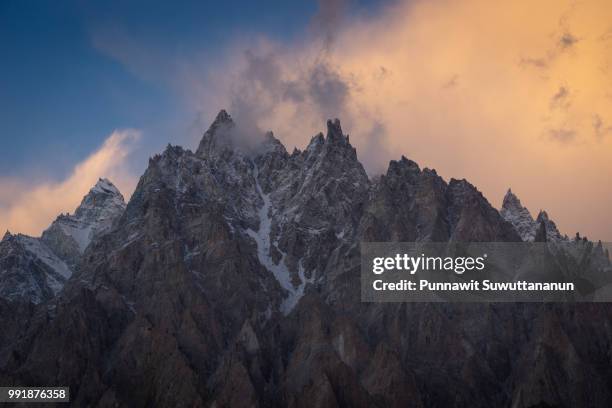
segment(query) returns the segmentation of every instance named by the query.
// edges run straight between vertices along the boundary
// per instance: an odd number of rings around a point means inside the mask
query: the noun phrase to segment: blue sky
[[[237,38],[257,34],[287,42],[308,30],[309,23],[320,7],[315,1],[292,1],[180,2],[130,1],[85,2],[81,1],[2,1],[0,5],[0,158],[0,174],[5,177],[31,177],[61,178],[80,160],[99,146],[114,128],[136,128],[143,131],[144,139],[149,148],[143,149],[144,155],[149,155],[168,142],[183,142],[188,140],[177,135],[187,133],[196,113],[184,101],[168,79],[168,61],[205,53],[210,60],[223,53],[224,48]],[[138,55],[123,59],[112,52],[115,47],[121,48],[123,39],[134,45],[126,51]]]

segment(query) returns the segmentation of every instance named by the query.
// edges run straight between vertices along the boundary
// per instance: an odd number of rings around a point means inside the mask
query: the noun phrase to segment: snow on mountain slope
[[[500,213],[505,220],[511,223],[524,241],[534,241],[539,225],[543,222],[545,226],[547,240],[555,242],[567,241],[567,238],[561,235],[555,223],[550,219],[545,211],[541,210],[535,221],[527,208],[523,206],[517,196],[509,189],[504,198]]]
[[[523,206],[517,196],[509,189],[505,195],[500,213],[505,220],[511,223],[524,241],[533,241],[535,237],[537,229],[537,224],[526,207]]]
[[[276,244],[271,242],[271,236],[272,218],[270,214],[271,208],[271,203],[269,195],[264,193],[258,180],[258,168],[255,164],[253,175],[256,181],[257,190],[261,196],[263,201],[263,205],[259,212],[259,228],[257,232],[251,229],[247,229],[246,233],[256,241],[258,258],[261,264],[272,273],[281,286],[289,293],[281,306],[281,310],[284,314],[288,314],[293,308],[304,294],[304,290],[307,283],[312,283],[313,279],[306,279],[301,261],[298,266],[299,270],[298,275],[300,282],[296,288],[292,281],[291,273],[285,263],[286,254],[279,249]],[[283,256],[275,263],[271,256],[270,252],[272,244]]]
[[[68,265],[55,254],[39,239],[20,234],[14,235],[7,233],[0,243],[0,297],[10,300],[24,300],[39,303],[56,295],[62,288],[67,279],[72,275],[72,271]]]
[[[68,260],[70,264],[74,265],[79,257],[94,238],[108,231],[114,222],[123,212],[126,205],[123,197],[117,188],[107,179],[100,179],[83,199],[73,215],[67,214],[60,215],[42,235],[42,240],[61,257]]]

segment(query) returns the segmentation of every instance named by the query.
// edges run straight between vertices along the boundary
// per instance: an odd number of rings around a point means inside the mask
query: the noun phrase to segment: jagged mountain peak
[[[417,163],[409,159],[402,155],[400,160],[390,160],[389,165],[387,172],[387,176],[396,175],[404,175],[407,173],[415,173],[413,172],[420,173],[420,168]]]
[[[261,151],[263,154],[272,152],[279,153],[283,155],[287,155],[288,154],[284,145],[279,139],[275,137],[272,131],[269,131],[264,134],[264,139],[262,145]]]
[[[449,187],[451,187],[454,189],[464,191],[468,191],[471,193],[477,193],[478,195],[482,195],[482,193],[472,184],[464,178],[461,179],[451,178],[449,182]]]
[[[348,135],[344,135],[341,126],[340,120],[337,118],[327,120],[327,132],[326,141],[332,143],[336,143],[347,144],[349,143],[349,139]]]
[[[90,214],[91,211],[97,212],[101,209],[110,207],[117,208],[125,208],[125,201],[123,196],[115,185],[109,180],[105,178],[100,178],[96,184],[89,191],[87,195],[85,195],[79,206],[75,211],[75,216],[80,218],[96,216],[96,214]]]
[[[101,193],[106,194],[121,195],[119,190],[109,179],[105,178],[99,178],[98,182],[94,186],[90,191],[90,193]]]
[[[537,221],[549,221],[550,219],[547,212],[544,210],[540,209],[540,210],[537,217]]]
[[[319,133],[312,137],[305,151],[306,152],[314,152],[320,150],[320,148],[324,145],[325,141],[325,137],[324,137],[323,133],[319,132]]]
[[[527,208],[522,205],[518,197],[513,193],[511,189],[509,189],[504,197],[502,206],[500,213],[504,219],[512,224],[521,237],[523,241],[534,241],[537,232],[538,225],[534,220]]]
[[[538,225],[543,224],[546,230],[546,237],[547,241],[555,241],[557,242],[567,240],[561,234],[557,227],[555,222],[549,217],[548,213],[544,210],[540,210],[540,211],[537,217],[536,222]]]
[[[511,188],[509,188],[506,193],[503,200],[503,207],[506,206],[519,206],[521,205],[520,201],[516,195],[512,192]]]
[[[196,152],[200,157],[213,157],[225,151],[229,151],[233,150],[234,144],[233,138],[234,134],[235,124],[231,116],[223,109],[217,114],[217,115],[207,131],[204,134]]]
[[[451,228],[451,240],[460,241],[503,241],[516,242],[522,239],[513,226],[504,219],[477,188],[465,179],[451,179],[448,185],[447,198],[450,202],[449,215],[449,221]]]
[[[221,109],[217,115],[213,123],[213,124],[228,123],[233,123],[233,119],[232,118],[225,109]]]
[[[126,207],[124,197],[116,186],[106,178],[100,178],[84,197],[72,216],[68,214],[61,214],[42,235],[42,240],[60,257],[67,260],[70,266],[74,266],[79,257],[94,238],[109,230],[115,220],[122,214]]]
[[[448,188],[450,192],[458,198],[464,201],[477,202],[486,206],[492,208],[488,200],[477,187],[464,178],[460,179],[451,178],[448,184]]]
[[[11,238],[12,235],[8,229],[7,229],[2,239],[2,241],[6,240]]]

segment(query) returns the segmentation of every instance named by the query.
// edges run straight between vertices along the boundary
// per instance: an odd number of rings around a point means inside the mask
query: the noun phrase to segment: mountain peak
[[[316,150],[320,148],[320,146],[323,146],[325,139],[324,135],[320,132],[317,135],[313,136],[306,149],[307,152],[311,152]]]
[[[108,194],[120,196],[124,199],[119,190],[111,181],[106,178],[99,178],[99,179],[92,189],[91,188],[89,194]]]
[[[83,199],[73,214],[60,215],[42,235],[42,239],[52,250],[66,259],[76,259],[77,255],[83,252],[93,238],[109,230],[112,224],[123,212],[126,206],[123,196],[115,185],[109,180],[105,178],[100,178]]]
[[[80,217],[82,213],[87,212],[94,208],[98,208],[111,206],[118,207],[125,207],[125,202],[123,196],[115,185],[109,180],[105,178],[100,178],[94,186],[90,189],[88,193],[83,199],[81,203],[75,212],[76,217]]]
[[[517,196],[512,192],[511,188],[508,188],[508,189],[504,197],[504,201],[509,200],[518,200]]]
[[[509,188],[504,198],[500,214],[505,220],[512,224],[521,237],[523,241],[533,241],[535,238],[537,230],[537,225],[527,208],[522,205],[518,197]]]
[[[543,224],[545,227],[547,240],[552,241],[562,241],[566,239],[561,235],[555,223],[549,216],[546,211],[540,210],[536,220],[537,224]]]
[[[328,142],[345,144],[349,142],[349,138],[348,135],[345,136],[342,131],[340,120],[337,118],[333,119],[329,119],[327,122],[327,135],[326,139]]]
[[[2,239],[2,241],[9,239],[13,236],[12,235],[8,229],[7,229]]]
[[[231,116],[223,109],[217,114],[217,115],[207,131],[204,134],[196,152],[200,156],[209,156],[215,152],[219,152],[232,147],[233,144],[231,138],[232,132],[231,130],[236,126]]]
[[[213,124],[218,123],[218,124],[225,123],[233,123],[233,119],[232,119],[231,115],[229,115],[225,109],[221,109],[217,115],[213,123]]]
[[[270,130],[264,134],[264,138],[260,152],[264,153],[275,152],[285,155],[287,154],[286,148],[279,139],[278,140]]]
[[[510,188],[509,188],[503,199],[502,209],[510,210],[511,209],[515,209],[519,211],[523,210],[527,210],[526,208],[522,206],[521,202],[518,197],[514,194]]]
[[[388,177],[396,176],[401,177],[408,177],[413,174],[419,174],[421,170],[420,169],[417,163],[409,159],[408,160],[403,154],[399,160],[391,160],[388,167],[387,172]]]

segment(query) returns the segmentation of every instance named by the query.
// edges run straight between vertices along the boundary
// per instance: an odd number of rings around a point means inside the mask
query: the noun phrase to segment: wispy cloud
[[[58,181],[43,181],[36,183],[32,183],[24,179],[0,179],[0,232],[8,229],[14,233],[18,232],[33,235],[39,235],[60,213],[71,212],[77,207],[83,197],[100,177],[108,177],[128,199],[136,183],[136,179],[129,171],[126,165],[127,159],[141,133],[135,130],[118,130],[109,135],[101,147],[81,162],[76,165],[71,173],[66,179]]]

